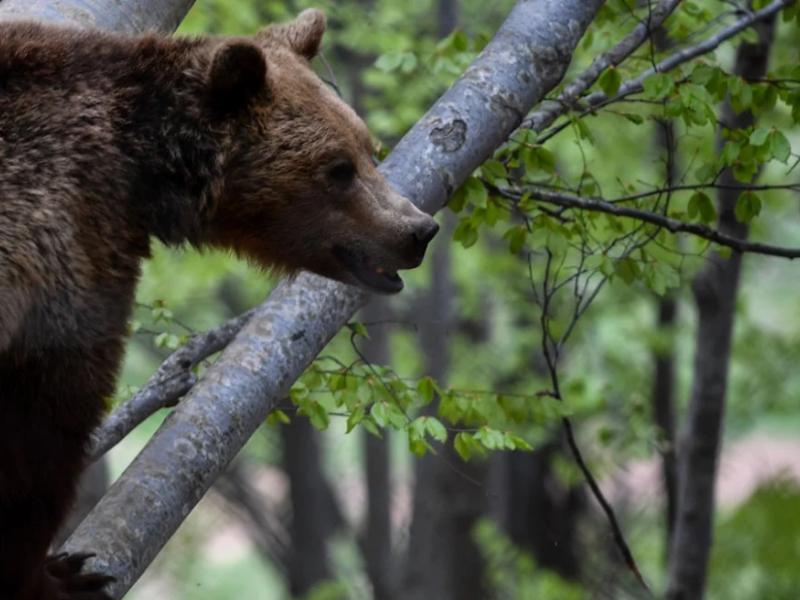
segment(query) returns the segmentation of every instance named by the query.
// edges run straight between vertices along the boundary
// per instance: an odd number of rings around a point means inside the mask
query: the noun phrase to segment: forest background
[[[332,342],[292,392],[292,402],[276,410],[130,593],[131,598],[507,598],[647,597],[574,460],[561,426],[568,416],[589,469],[610,502],[643,580],[658,593],[680,578],[666,556],[679,516],[680,462],[694,446],[702,462],[716,456],[715,429],[725,426],[714,511],[702,514],[714,539],[693,538],[711,554],[700,578],[709,598],[794,598],[799,587],[800,411],[798,265],[783,258],[745,252],[740,273],[728,274],[741,255],[700,235],[675,236],[658,225],[575,204],[589,198],[691,224],[701,235],[715,229],[783,246],[800,245],[797,174],[800,109],[800,35],[795,5],[667,72],[646,78],[643,87],[623,96],[626,84],[646,69],[699,44],[770,4],[706,0],[657,3],[671,13],[631,58],[602,72],[582,100],[543,131],[521,130],[457,192],[439,219],[444,227],[424,267],[406,276],[407,290],[396,298],[375,300]],[[514,3],[508,0],[355,0],[336,2],[198,0],[178,33],[248,34],[312,5],[326,10],[330,25],[317,70],[366,118],[383,156],[465,68],[496,31]],[[137,312],[117,402],[125,401],[192,332],[204,331],[258,303],[276,282],[233,256],[156,248],[139,288]],[[639,25],[653,18],[655,4],[607,1],[578,47],[564,82],[570,82]],[[112,477],[121,471],[161,422],[164,410],[147,421],[107,456]],[[769,49],[763,74],[741,76],[742,57],[758,63],[758,47]],[[726,353],[724,316],[730,308],[731,354]],[[592,92],[618,101],[591,104]],[[702,408],[704,381],[714,397]]]

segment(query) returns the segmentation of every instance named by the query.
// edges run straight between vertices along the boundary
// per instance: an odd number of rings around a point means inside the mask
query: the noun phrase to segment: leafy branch
[[[590,197],[583,197],[541,188],[530,188],[523,193],[507,190],[497,190],[502,196],[518,202],[526,195],[535,200],[569,209],[577,209],[608,214],[618,217],[628,218],[655,225],[674,233],[687,233],[739,252],[747,252],[791,259],[800,258],[800,248],[783,247],[757,242],[752,242],[734,237],[702,224],[685,222],[665,215],[618,204],[619,200],[613,201]]]
[[[616,92],[610,95],[603,92],[595,92],[583,98],[579,104],[583,109],[578,118],[594,113],[598,109],[619,101],[631,95],[644,91],[644,81],[656,74],[666,73],[687,62],[711,52],[725,42],[757,22],[771,17],[781,10],[793,4],[796,0],[777,0],[761,10],[750,12],[734,23],[700,42],[677,51],[632,79],[619,83]],[[544,119],[542,110],[532,113],[523,123],[522,128],[528,128],[540,133],[539,141],[541,144],[569,126],[574,121],[570,119],[547,131],[543,130],[558,116],[567,112],[576,102],[568,105],[562,104],[560,108],[546,113],[548,121]]]

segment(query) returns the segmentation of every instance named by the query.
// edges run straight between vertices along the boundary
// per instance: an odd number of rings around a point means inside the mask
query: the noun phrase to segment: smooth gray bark
[[[132,585],[221,472],[316,355],[365,300],[362,291],[306,274],[280,285],[169,418],[67,543],[66,550],[96,552],[92,567],[118,578],[109,592],[118,599]],[[392,184],[429,213],[438,210],[461,182],[498,147],[521,122],[523,116],[559,82],[569,63],[575,47],[603,0],[519,0],[499,32],[471,66],[398,145],[380,169]],[[185,0],[131,0],[124,4],[114,0],[59,0],[28,2],[9,0],[0,5],[0,15],[107,27],[126,32],[149,28],[173,29],[192,3]]]
[[[192,6],[196,0],[3,0],[0,9],[0,20],[16,20],[21,19],[43,21],[70,26],[93,27],[131,34],[148,30],[174,31]]]
[[[694,281],[693,290],[698,312],[698,323],[694,363],[694,380],[688,413],[685,440],[680,449],[678,509],[670,558],[667,598],[671,600],[696,600],[703,597],[712,542],[714,518],[714,489],[723,424],[732,334],[734,324],[736,296],[743,255],[734,251],[728,260],[714,253]],[[775,20],[769,19],[755,25],[760,41],[756,44],[742,43],[738,49],[734,71],[748,81],[762,78],[766,73]],[[739,192],[733,189],[722,189],[718,196],[718,229],[744,240],[748,233],[748,227],[735,219],[734,211]],[[733,128],[744,128],[754,125],[753,115],[746,111],[736,116],[727,105],[722,122]],[[733,186],[737,183],[728,169],[721,175],[720,182],[723,186]]]

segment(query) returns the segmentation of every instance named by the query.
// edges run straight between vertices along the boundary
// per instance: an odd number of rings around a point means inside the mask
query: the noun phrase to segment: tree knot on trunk
[[[465,121],[461,119],[455,119],[449,122],[432,129],[430,136],[431,142],[438,148],[445,152],[451,153],[456,151],[461,148],[466,139],[467,125]]]

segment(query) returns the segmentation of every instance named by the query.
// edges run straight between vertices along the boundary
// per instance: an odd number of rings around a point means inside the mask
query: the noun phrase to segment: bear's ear
[[[267,89],[267,67],[266,60],[263,50],[251,42],[243,40],[235,40],[226,42],[216,50],[212,60],[209,75],[209,90],[212,101],[215,106],[226,111],[235,111],[243,108],[258,94]]]
[[[268,27],[260,33],[259,37],[266,39],[273,36],[282,40],[297,54],[309,60],[313,59],[318,53],[326,27],[326,18],[323,12],[317,9],[306,9],[298,15],[296,19],[289,23],[282,25]]]

